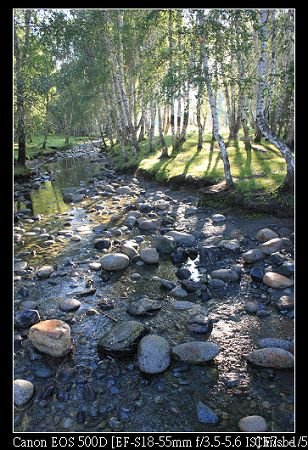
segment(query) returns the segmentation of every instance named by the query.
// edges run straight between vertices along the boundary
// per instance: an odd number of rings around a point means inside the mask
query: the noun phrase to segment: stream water
[[[15,330],[15,335],[23,338],[22,344],[15,347],[14,378],[30,380],[35,386],[35,395],[25,409],[14,408],[14,431],[231,431],[239,431],[238,422],[243,416],[260,415],[266,419],[269,431],[294,431],[294,396],[293,371],[259,368],[248,364],[244,356],[256,347],[258,339],[272,337],[292,340],[294,333],[293,316],[280,313],[269,300],[274,293],[261,283],[253,283],[241,259],[241,253],[225,252],[223,266],[237,264],[243,269],[240,283],[229,283],[223,291],[213,291],[211,300],[204,302],[194,291],[184,299],[193,302],[192,310],[179,310],[174,308],[175,300],[168,292],[161,289],[154,276],[177,282],[176,272],[179,267],[173,264],[169,257],[161,257],[159,265],[140,265],[133,262],[126,270],[112,273],[108,279],[103,279],[100,272],[89,269],[89,263],[99,261],[104,253],[94,248],[93,241],[98,236],[110,237],[116,250],[124,239],[134,240],[138,235],[144,237],[139,248],[148,247],[160,234],[142,232],[136,227],[128,227],[124,222],[128,209],[134,209],[137,197],[116,195],[102,197],[99,192],[106,184],[105,160],[95,155],[91,158],[63,158],[41,167],[41,172],[53,172],[53,181],[48,180],[38,189],[32,189],[28,195],[21,190],[14,207],[17,212],[30,207],[32,214],[23,216],[15,226],[15,233],[22,235],[15,245],[15,262],[26,261],[28,265],[24,270],[16,271],[14,312],[25,309],[25,305],[39,311],[41,320],[55,318],[67,321],[70,325],[74,343],[74,351],[61,360],[36,351],[27,338],[28,330]],[[165,372],[152,376],[146,375],[138,369],[136,354],[125,360],[110,357],[101,360],[96,349],[99,338],[119,320],[138,320],[145,324],[151,333],[165,337],[171,346],[193,340],[205,340],[201,336],[191,335],[187,329],[187,317],[199,311],[207,313],[214,323],[210,340],[218,344],[222,352],[210,363],[193,365],[172,360],[170,367]],[[266,227],[278,230],[287,226],[292,232],[292,220],[265,216],[254,217],[230,211],[216,211],[205,206],[195,214],[185,216],[185,209],[198,203],[196,192],[172,191],[150,182],[133,180],[130,176],[120,177],[111,173],[109,182],[129,186],[135,183],[139,187],[140,195],[151,200],[157,192],[169,197],[170,207],[168,214],[174,216],[176,229],[198,233],[200,245],[211,236],[229,237],[236,232],[242,237],[242,248],[251,248],[257,230]],[[126,311],[128,302],[143,295],[162,300],[162,309],[151,316],[134,318]],[[65,313],[58,309],[62,298],[72,298],[89,286],[97,290],[94,294],[80,298],[81,306],[76,312]],[[219,424],[214,426],[198,422],[196,406],[200,400],[219,416]],[[191,280],[197,281],[209,272],[199,266],[199,256],[192,255],[181,267],[191,270]],[[48,280],[38,280],[34,271],[44,264],[52,264],[57,270]],[[243,306],[248,299],[258,302],[270,315],[247,314]],[[81,203],[65,203],[63,194],[70,191],[84,193],[86,197]],[[225,214],[227,221],[214,226],[209,217],[217,212]],[[98,306],[103,300],[108,303],[107,316]],[[40,215],[40,220],[31,220],[32,215]],[[77,234],[80,238],[79,242],[70,239]],[[43,243],[47,240],[54,241],[49,245]],[[106,230],[97,231],[102,224]],[[66,236],[61,230],[71,231]],[[270,268],[270,262],[265,262],[265,267]]]

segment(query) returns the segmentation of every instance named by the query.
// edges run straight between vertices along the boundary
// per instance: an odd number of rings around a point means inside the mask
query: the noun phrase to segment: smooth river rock
[[[81,302],[75,299],[66,299],[59,303],[59,309],[64,312],[71,312],[75,311],[79,309],[81,305]]]
[[[158,220],[152,220],[142,219],[138,219],[138,226],[140,230],[147,231],[152,231],[157,229],[159,225],[159,224]]]
[[[156,249],[154,248],[145,248],[140,251],[140,256],[142,261],[147,264],[157,264],[159,261],[159,255]]]
[[[129,303],[127,310],[128,313],[134,316],[141,316],[146,315],[151,312],[156,311],[162,308],[162,303],[161,301],[149,299],[148,297],[144,297],[140,299]]]
[[[235,271],[231,269],[219,269],[211,272],[211,277],[214,278],[220,279],[226,282],[235,282],[239,280],[240,279],[239,274]]]
[[[254,415],[250,416],[249,416],[242,418],[239,422],[239,429],[244,432],[263,432],[267,431],[267,424],[264,418],[260,416]]]
[[[260,244],[258,248],[262,250],[266,255],[270,255],[273,253],[278,252],[285,247],[288,240],[289,239],[283,238],[274,238],[262,244]]]
[[[177,360],[183,361],[188,363],[197,364],[209,361],[215,358],[220,352],[220,347],[216,344],[211,342],[195,341],[191,341],[191,342],[180,344],[172,348],[172,356]]]
[[[29,338],[31,343],[40,351],[44,353],[48,354],[52,356],[59,357],[65,356],[72,348],[71,335],[70,328],[68,324],[60,320],[54,319],[46,320],[32,326],[29,331]]]
[[[240,249],[240,244],[237,240],[233,239],[234,240],[223,240],[218,243],[218,247],[226,249],[232,251],[236,252],[236,251]]]
[[[176,243],[175,239],[171,236],[161,236],[159,238],[155,244],[155,246],[158,252],[164,254],[169,254],[173,252],[176,248]]]
[[[135,244],[130,241],[127,241],[122,244],[120,248],[121,253],[122,253],[128,256],[130,259],[136,257],[134,256],[138,256],[138,250],[137,252],[138,245]]]
[[[208,424],[217,425],[219,422],[219,417],[215,414],[213,410],[204,404],[203,402],[199,401],[197,405],[197,416],[198,422]]]
[[[116,324],[104,335],[100,338],[98,345],[98,351],[99,355],[103,358],[108,354],[115,355],[119,357],[133,354],[137,350],[137,346],[142,337],[148,332],[146,328],[142,323],[135,321],[124,321]]]
[[[286,310],[292,310],[294,307],[294,298],[293,296],[285,295],[279,298],[276,304],[277,308],[281,311]]]
[[[166,370],[169,366],[171,361],[170,352],[170,346],[167,340],[161,336],[155,335],[149,335],[142,338],[139,344],[138,351],[138,364],[141,371],[149,374],[153,374],[160,373]]]
[[[182,288],[178,286],[177,286],[170,291],[170,295],[171,295],[178,298],[184,298],[188,296],[188,293]]]
[[[173,230],[174,231],[169,231],[167,235],[165,236],[170,236],[174,238],[177,244],[182,245],[182,244],[189,247],[194,245],[196,238],[191,234],[183,232],[181,232]]]
[[[274,289],[283,289],[294,285],[294,281],[289,279],[284,276],[274,272],[268,272],[264,275],[263,279],[263,283],[267,286]]]
[[[273,368],[279,369],[292,368],[294,365],[294,356],[289,352],[281,348],[276,348],[272,347],[270,348],[265,348],[253,351],[249,353],[246,357],[249,362],[257,366]]]
[[[47,278],[54,272],[54,268],[53,267],[48,265],[44,265],[38,269],[36,273],[38,277],[38,278],[42,279],[46,279]]]
[[[214,224],[215,223],[220,223],[225,222],[226,219],[224,215],[220,214],[215,214],[211,216],[211,218]]]
[[[15,326],[22,329],[24,328],[28,328],[37,323],[40,321],[40,316],[37,310],[33,309],[26,309],[15,314]]]
[[[265,258],[266,256],[262,249],[258,248],[256,249],[252,249],[242,254],[242,255],[244,262],[250,264],[256,262]]]
[[[118,270],[122,270],[129,266],[130,261],[128,256],[122,253],[112,253],[114,254],[109,254],[102,257],[100,261],[103,270],[104,269],[109,271]]]
[[[275,338],[264,338],[259,340],[257,344],[259,348],[281,348],[289,352],[293,352],[293,346],[291,342],[287,340],[283,339]]]
[[[23,408],[31,399],[34,393],[34,386],[30,381],[22,379],[17,379],[15,380],[14,381],[14,402],[15,406],[19,408]]]
[[[257,234],[256,233],[256,238],[258,241],[263,243],[268,241],[272,239],[279,238],[278,234],[268,228],[264,228],[264,229],[259,230]]]

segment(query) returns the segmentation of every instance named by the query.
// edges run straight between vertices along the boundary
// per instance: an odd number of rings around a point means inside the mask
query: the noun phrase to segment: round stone
[[[130,261],[128,256],[122,253],[113,253],[115,254],[111,254],[103,256],[100,261],[103,269],[106,270],[110,271],[117,270],[122,270],[129,266],[129,261]]]
[[[191,341],[191,342],[180,344],[172,348],[172,354],[175,359],[190,363],[195,364],[206,362],[211,360],[215,358],[220,352],[220,347],[216,344],[211,342],[195,341]]]
[[[256,236],[256,239],[261,242],[263,243],[275,238],[276,238],[280,237],[275,232],[268,228],[264,228],[264,229],[259,230]]]
[[[264,271],[262,268],[257,267],[253,267],[250,271],[250,276],[253,281],[257,282],[261,282],[263,281]]]
[[[294,356],[289,352],[281,348],[276,348],[272,347],[270,348],[265,348],[253,351],[248,354],[246,358],[251,363],[258,366],[265,367],[280,369],[291,368],[294,366]]]
[[[15,315],[15,326],[18,328],[28,328],[37,323],[40,321],[40,316],[37,310],[31,309],[27,309],[19,312]]]
[[[38,350],[42,352],[56,357],[60,357],[64,356],[71,351],[72,345],[70,333],[70,328],[68,324],[60,320],[54,319],[46,320],[32,326],[29,331],[29,337],[30,341]]]
[[[64,312],[71,312],[75,311],[79,309],[81,305],[81,302],[75,299],[65,299],[67,300],[63,300],[59,305],[60,310]]]
[[[191,274],[191,273],[188,269],[182,268],[181,268],[177,270],[176,275],[180,280],[182,280],[190,278]]]
[[[268,272],[264,275],[263,279],[263,283],[269,287],[275,289],[283,289],[288,287],[293,286],[294,282],[284,276],[277,273],[272,272]]]
[[[211,218],[214,224],[215,223],[221,223],[225,221],[226,219],[224,215],[220,214],[215,214],[211,216]]]
[[[116,324],[104,335],[100,338],[98,345],[98,351],[99,355],[103,358],[107,355],[115,355],[120,357],[133,354],[136,350],[139,342],[143,336],[147,333],[147,329],[142,323],[135,321],[124,321]]]
[[[156,248],[159,253],[168,254],[172,253],[176,248],[176,243],[175,239],[171,236],[160,236],[155,245]]]
[[[138,353],[138,364],[141,371],[149,374],[153,374],[160,373],[166,370],[169,366],[171,361],[170,352],[170,346],[167,340],[161,336],[153,335],[149,335],[142,338],[139,344]]]
[[[31,399],[34,393],[34,386],[30,381],[21,379],[16,379],[18,380],[14,380],[14,403],[16,407],[22,408],[27,405],[27,404]]]
[[[292,310],[294,307],[294,298],[293,296],[285,295],[281,297],[280,297],[277,302],[276,305],[279,310]]]
[[[38,278],[42,279],[46,279],[47,278],[54,272],[54,268],[53,267],[48,265],[45,265],[43,266],[37,270],[36,275],[37,273]]]
[[[254,415],[253,416],[249,416],[242,418],[239,422],[239,427],[241,431],[246,432],[263,432],[267,431],[267,424],[264,418],[260,416]]]
[[[257,248],[259,249],[253,249],[249,250],[242,255],[244,262],[249,264],[252,263],[256,262],[265,258],[266,255],[265,254],[262,250],[263,249]]]
[[[203,402],[199,401],[197,405],[197,418],[200,423],[204,423],[209,424],[216,425],[219,423],[219,419],[212,409],[205,405]]]
[[[159,255],[156,249],[154,248],[146,248],[140,251],[140,256],[142,261],[147,264],[157,264],[159,261]]]

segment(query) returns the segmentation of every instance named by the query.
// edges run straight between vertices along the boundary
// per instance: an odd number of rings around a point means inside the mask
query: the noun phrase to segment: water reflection
[[[31,196],[32,208],[34,215],[41,214],[45,215],[49,215],[55,213],[62,213],[68,211],[68,206],[64,203],[62,194],[59,188],[50,181],[46,181],[39,190],[31,190]]]

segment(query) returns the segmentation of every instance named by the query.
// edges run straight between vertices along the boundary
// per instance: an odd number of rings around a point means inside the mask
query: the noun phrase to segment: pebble
[[[197,341],[193,341],[177,345],[172,348],[172,355],[175,359],[194,364],[210,361],[216,357],[220,352],[220,347],[216,344],[211,342]]]
[[[72,346],[70,332],[70,328],[68,324],[60,320],[54,319],[46,320],[32,326],[29,331],[29,337],[30,341],[33,345],[37,349],[42,352],[56,357],[61,357],[66,355],[70,351]]]
[[[220,214],[215,214],[211,216],[211,221],[212,219],[213,223],[220,223],[225,222],[226,219],[224,215]]]
[[[273,338],[264,338],[259,340],[257,344],[259,348],[269,348],[267,347],[274,348],[281,348],[287,351],[292,352],[293,352],[293,346],[291,342],[287,340],[283,339]]]
[[[271,347],[273,348],[265,348],[253,351],[249,353],[246,357],[249,362],[258,366],[274,368],[278,369],[291,368],[294,366],[294,356],[289,352],[281,348],[277,348]]]
[[[30,381],[22,379],[17,379],[15,380],[14,381],[14,402],[15,406],[19,408],[24,408],[22,407],[26,406],[33,396],[34,392],[34,386]]]
[[[264,418],[260,416],[254,415],[253,416],[249,416],[242,418],[239,422],[239,429],[244,432],[263,432],[267,431],[268,426]]]
[[[171,361],[170,352],[170,346],[167,340],[160,336],[151,334],[142,338],[139,344],[138,351],[138,361],[139,369],[143,372],[150,374],[154,374],[164,372],[169,366]]]
[[[222,280],[226,282],[235,282],[239,280],[240,279],[239,275],[235,270],[229,269],[219,269],[211,272],[211,276],[212,278]]]
[[[277,307],[280,311],[285,310],[292,310],[294,307],[294,298],[293,296],[285,295],[279,298],[276,304]]]
[[[264,274],[264,270],[262,268],[258,267],[253,267],[250,271],[250,276],[253,281],[258,282],[262,282],[263,280]]]
[[[170,291],[170,295],[171,295],[178,298],[184,298],[188,296],[188,293],[182,288],[177,286]]]
[[[39,279],[45,279],[49,277],[50,275],[50,274],[54,272],[54,268],[53,267],[48,265],[44,265],[38,269],[36,273]]]
[[[147,264],[157,264],[159,261],[159,254],[155,248],[145,248],[140,251],[140,256],[142,261]]]
[[[276,238],[280,237],[275,232],[268,228],[264,228],[264,229],[259,230],[257,234],[256,235],[256,239],[259,241],[263,243],[275,238]]]
[[[81,305],[81,302],[75,299],[66,299],[68,300],[63,300],[59,305],[59,309],[64,312],[71,312],[75,311],[79,309]]]
[[[251,314],[254,314],[258,312],[260,308],[258,303],[253,302],[249,301],[247,302],[246,302],[244,307],[245,311]]]
[[[26,309],[19,312],[15,315],[15,326],[22,329],[24,328],[28,328],[37,323],[40,321],[40,316],[37,310],[31,309]]]
[[[199,401],[197,405],[197,418],[200,423],[202,423],[216,425],[219,423],[219,417],[215,414],[213,410],[204,404],[203,402]]]
[[[272,272],[268,272],[264,275],[263,279],[263,283],[267,286],[274,289],[283,289],[288,287],[293,286],[294,282],[284,276],[277,273]]]
[[[111,254],[103,256],[100,261],[101,263],[102,268],[105,270],[111,271],[116,270],[122,270],[128,267],[130,261],[128,256],[122,253],[113,253],[115,254]]]

